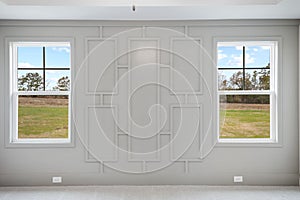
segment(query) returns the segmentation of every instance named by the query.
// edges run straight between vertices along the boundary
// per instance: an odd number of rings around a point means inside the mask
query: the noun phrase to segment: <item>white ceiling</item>
[[[78,20],[172,20],[179,19],[183,20],[192,19],[300,19],[300,0],[0,0],[0,19],[45,19]],[[132,11],[131,7],[133,3],[136,5],[136,12]]]
[[[158,6],[156,5],[165,6],[172,6],[193,5],[191,6],[200,5],[257,5],[272,5],[276,4],[282,0],[62,0],[64,1],[58,0],[0,0],[8,5],[21,5],[44,6],[62,6],[60,5],[67,6],[73,5],[84,6],[127,6],[133,4],[141,5],[146,6]]]

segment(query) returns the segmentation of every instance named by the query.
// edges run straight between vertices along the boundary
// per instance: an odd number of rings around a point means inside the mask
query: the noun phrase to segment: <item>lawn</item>
[[[235,105],[230,105],[220,111],[220,137],[223,138],[270,138],[270,114],[269,105],[263,105],[257,106],[253,105],[247,106],[241,106],[237,104]]]
[[[64,104],[50,102],[50,101],[45,99],[39,100],[39,104],[30,102],[31,98],[24,98],[19,101],[18,120],[18,134],[19,138],[68,138],[68,106]],[[37,102],[37,98],[33,100]]]
[[[68,99],[42,98],[37,98],[19,97],[18,124],[18,133],[19,138],[68,138]],[[220,114],[220,138],[270,138],[270,110],[268,104],[238,104],[234,103],[230,104],[229,103],[221,105]]]

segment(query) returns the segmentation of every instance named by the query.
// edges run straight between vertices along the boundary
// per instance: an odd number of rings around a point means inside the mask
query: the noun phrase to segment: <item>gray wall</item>
[[[169,21],[153,22],[141,21],[137,22],[79,21],[0,21],[0,134],[1,138],[0,149],[0,185],[52,185],[51,176],[63,176],[63,185],[104,184],[233,184],[233,175],[243,175],[245,185],[297,185],[299,176],[298,87],[298,43],[299,21],[288,21],[280,20],[262,21]],[[73,80],[72,107],[72,132],[73,140],[71,145],[8,145],[9,125],[9,113],[7,47],[6,41],[19,38],[29,40],[58,40],[65,39],[72,40],[72,76]],[[215,42],[220,39],[229,40],[233,38],[248,40],[267,40],[275,39],[279,41],[278,99],[278,144],[218,144],[216,138],[216,72],[213,61],[215,57]],[[150,122],[147,112],[151,105],[160,103],[166,110],[166,124],[158,134],[150,136],[151,131],[157,130],[164,115],[158,107],[153,108],[151,129],[140,129],[128,120],[127,106],[130,110],[132,119],[137,123],[144,125]],[[182,119],[183,128],[177,138],[173,138],[173,132],[180,119],[177,107],[186,108],[181,111],[182,116],[187,115],[189,120]],[[187,77],[189,84],[169,68],[169,64]],[[114,80],[119,80],[118,92],[113,90]],[[138,71],[131,70],[138,65],[147,66]],[[130,105],[126,104],[130,92],[133,93]],[[119,119],[114,122],[113,110]],[[200,128],[193,132],[198,121]],[[170,95],[170,87],[177,95]],[[108,137],[104,137],[98,123]],[[148,64],[160,62],[159,68],[154,64]],[[159,148],[159,152],[149,153]],[[148,84],[136,90],[135,89],[144,84]],[[163,85],[158,87],[153,82]],[[116,122],[121,127],[116,129]],[[166,49],[158,51],[153,48]],[[131,76],[126,76],[129,71]]]

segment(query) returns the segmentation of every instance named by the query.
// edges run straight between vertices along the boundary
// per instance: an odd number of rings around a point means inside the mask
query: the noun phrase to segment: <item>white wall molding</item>
[[[120,20],[116,21],[106,20],[0,20],[0,26],[13,27],[26,27],[31,26],[36,27],[91,27],[98,26],[96,27],[105,26],[111,27],[118,26],[130,26],[134,27],[145,26],[188,26],[211,27],[224,27],[228,26],[249,27],[256,27],[285,26],[297,26],[300,24],[300,20],[289,20],[281,19],[277,20],[272,19],[268,20],[170,20],[161,20],[157,21],[153,20],[149,21],[145,20]]]

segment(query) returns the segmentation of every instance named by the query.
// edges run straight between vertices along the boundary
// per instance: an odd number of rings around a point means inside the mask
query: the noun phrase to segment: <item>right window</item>
[[[276,125],[276,80],[277,52],[277,42],[271,41],[250,41],[248,42],[217,42],[217,49],[218,85],[218,92],[219,142],[277,142]]]

